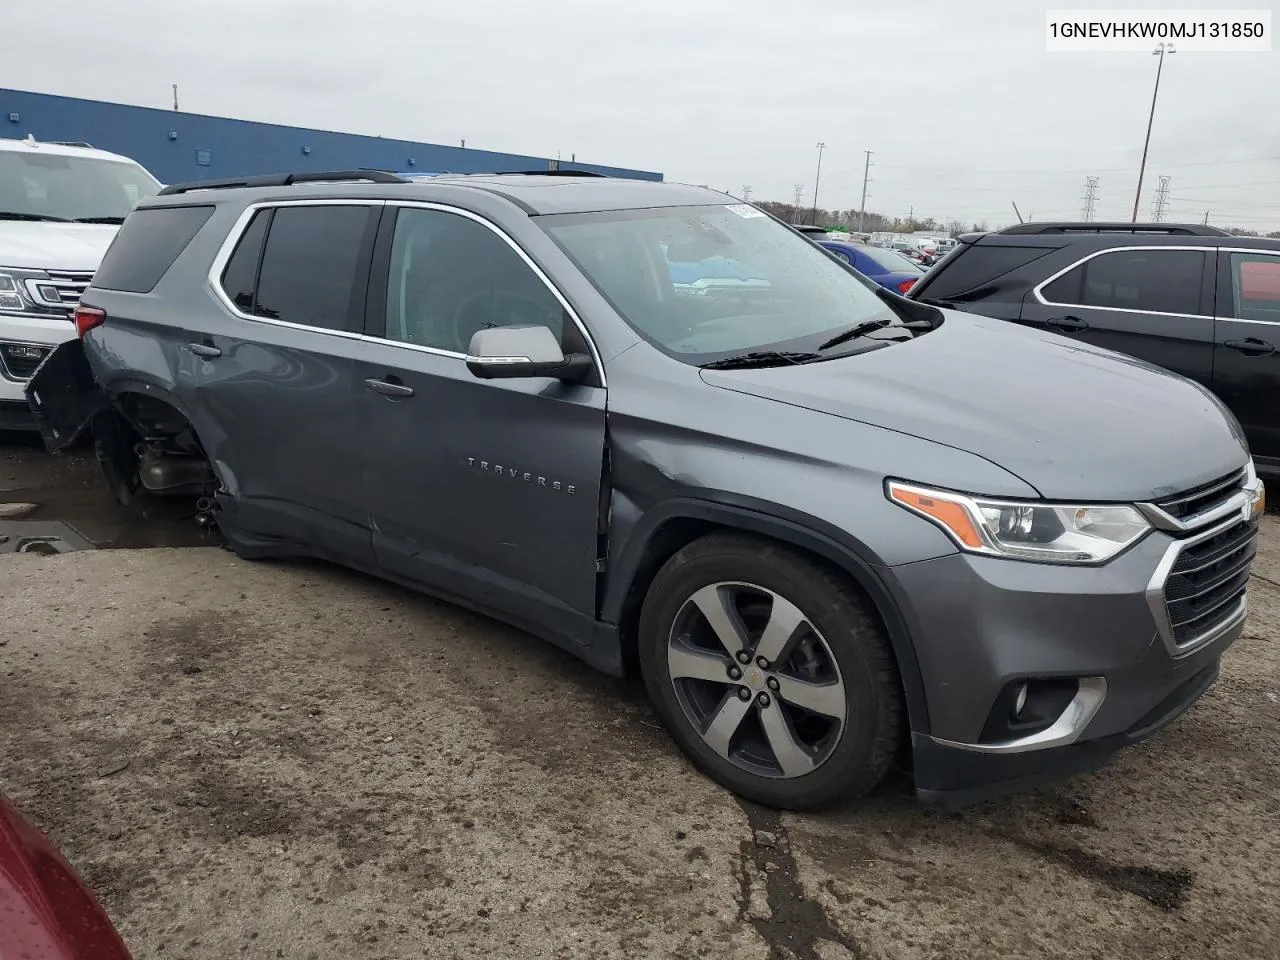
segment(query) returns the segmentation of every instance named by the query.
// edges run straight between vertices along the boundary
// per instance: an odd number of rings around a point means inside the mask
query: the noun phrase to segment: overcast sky
[[[1046,53],[1044,11],[1065,8],[1271,8],[1277,0],[1129,0],[648,0],[626,3],[591,0],[380,0],[363,11],[349,0],[224,0],[196,5],[150,0],[3,0],[0,86],[168,108],[171,82],[179,83],[183,110],[305,126],[552,156],[663,171],[667,178],[732,190],[751,185],[753,200],[791,200],[798,183],[811,203],[818,141],[826,142],[818,200],[824,207],[858,207],[865,150],[873,150],[868,210],[1002,223],[1013,218],[1011,200],[1035,219],[1079,217],[1087,174],[1100,177],[1097,218],[1129,218],[1157,59],[1144,53]],[[1159,174],[1172,176],[1170,217],[1271,230],[1280,228],[1280,43],[1272,53],[1177,53],[1165,63],[1141,208],[1149,212]]]

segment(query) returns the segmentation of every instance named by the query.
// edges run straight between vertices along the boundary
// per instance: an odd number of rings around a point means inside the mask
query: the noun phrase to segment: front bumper
[[[1170,637],[1162,589],[1172,561],[1187,546],[1187,538],[1156,530],[1124,554],[1101,567],[1078,567],[1020,562],[962,553],[882,570],[912,637],[925,694],[929,728],[912,731],[917,793],[923,802],[944,805],[963,803],[1100,766],[1117,749],[1153,733],[1191,706],[1216,678],[1221,654],[1244,630],[1244,598],[1225,604],[1192,641],[1179,646]],[[992,736],[992,721],[999,716],[1002,693],[1023,679],[1079,680],[1079,691],[1053,726],[1024,736]],[[1213,525],[1213,530],[1257,522],[1236,514]],[[1251,539],[1244,557],[1251,558],[1256,545]]]
[[[0,406],[6,407],[10,404],[26,405],[24,386],[36,363],[26,363],[21,366],[6,360],[4,348],[10,346],[47,350],[76,336],[76,330],[69,317],[0,314]],[[2,413],[7,421],[15,414],[6,408]],[[31,426],[31,420],[26,417],[26,425],[18,428],[28,430]]]

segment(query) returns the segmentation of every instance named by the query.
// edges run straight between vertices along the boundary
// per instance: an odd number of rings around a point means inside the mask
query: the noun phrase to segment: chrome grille
[[[43,307],[73,311],[92,279],[92,272],[74,271],[46,270],[49,279],[30,279],[26,281],[28,293],[33,301]]]
[[[1212,509],[1229,499],[1242,487],[1246,479],[1246,471],[1240,470],[1232,473],[1168,499],[1157,501],[1156,505],[1172,517],[1179,520],[1183,520]]]
[[[1189,544],[1179,551],[1165,584],[1164,592],[1168,621],[1174,643],[1180,647],[1190,644],[1235,616],[1243,599],[1257,548],[1258,520],[1241,520],[1212,535]]]

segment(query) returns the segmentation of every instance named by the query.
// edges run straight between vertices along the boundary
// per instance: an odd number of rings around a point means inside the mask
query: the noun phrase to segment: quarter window
[[[387,297],[385,336],[390,340],[459,353],[467,353],[472,336],[479,330],[498,326],[545,325],[559,338],[563,334],[564,310],[552,291],[506,241],[489,228],[468,217],[437,210],[402,208],[398,213],[392,245]]]
[[[245,313],[253,313],[254,295],[263,244],[271,215],[271,210],[259,210],[254,215],[249,225],[242,235],[222,275],[222,287],[238,309]]]
[[[371,211],[369,207],[354,205],[283,206],[275,209],[266,238],[252,311],[255,315],[301,325],[332,330],[353,330],[363,308],[363,293],[356,282],[366,244]]]
[[[1192,315],[1203,313],[1200,304],[1205,254],[1201,251],[1146,249],[1108,252],[1092,258],[1046,286],[1043,293],[1046,300],[1056,304]]]
[[[1234,300],[1233,317],[1241,319],[1280,323],[1280,256],[1234,253],[1230,255],[1232,288]]]
[[[209,205],[197,206],[164,206],[141,209],[130,213],[105,254],[94,277],[94,286],[99,288],[147,294],[153,289],[216,209]]]

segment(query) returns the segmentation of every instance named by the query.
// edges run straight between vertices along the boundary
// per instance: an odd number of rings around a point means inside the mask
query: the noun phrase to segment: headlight
[[[33,303],[25,286],[25,281],[31,279],[49,281],[48,275],[42,271],[20,269],[0,266],[0,311],[14,313],[31,312],[47,312],[46,308],[42,308]]]
[[[963,549],[972,552],[1017,559],[1056,563],[1097,564],[1112,558],[1146,534],[1152,528],[1135,507],[1128,505],[1077,505],[987,500],[890,481],[886,491],[891,500],[938,525]]]

